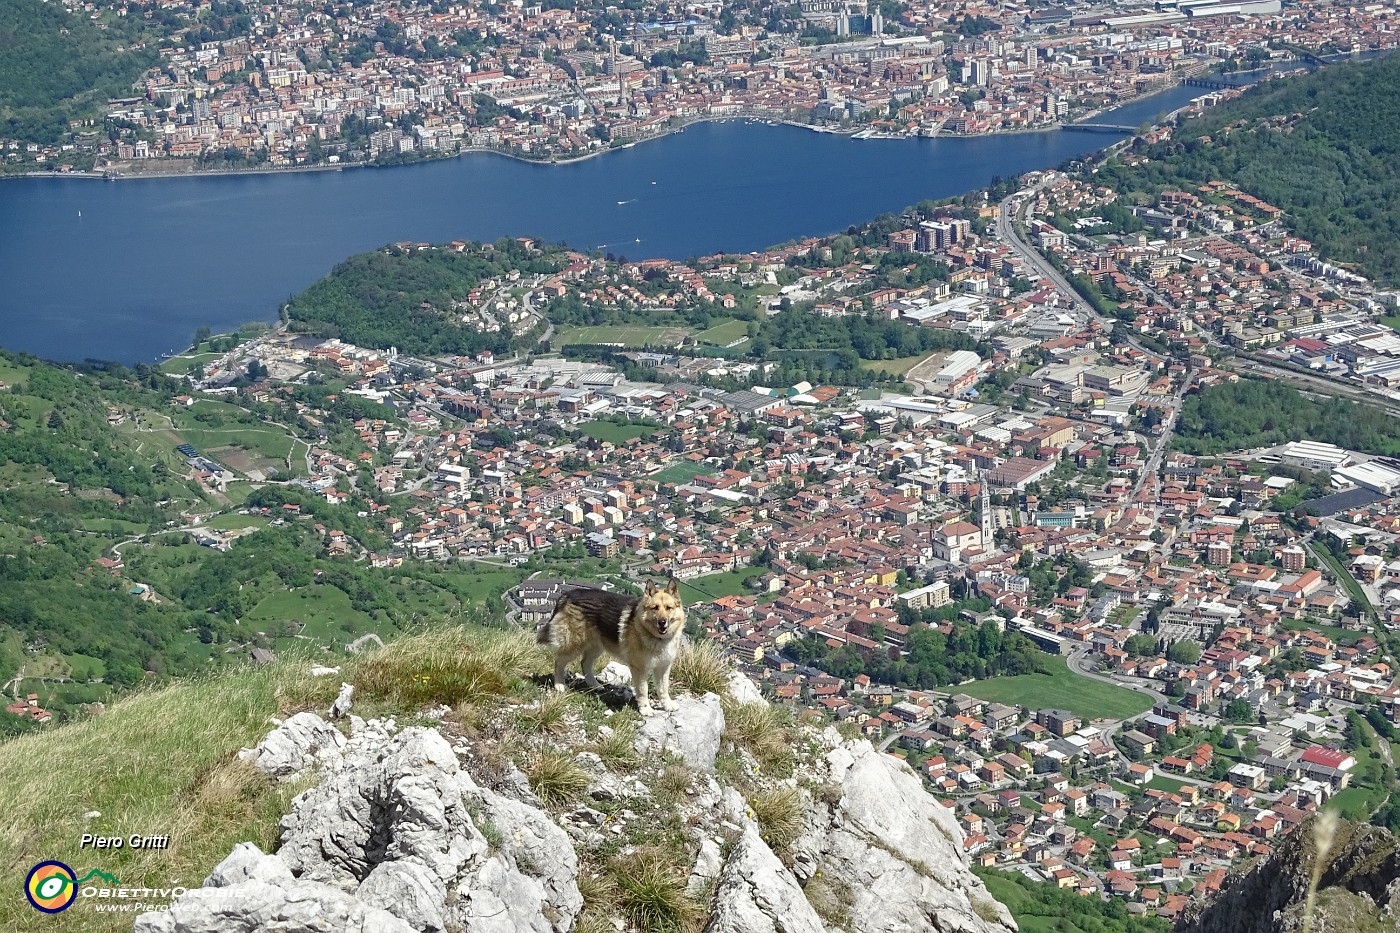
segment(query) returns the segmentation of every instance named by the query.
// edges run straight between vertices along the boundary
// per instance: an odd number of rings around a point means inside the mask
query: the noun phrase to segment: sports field
[[[672,346],[691,333],[689,329],[676,326],[600,325],[564,328],[552,341],[559,346],[574,344],[619,344],[629,348],[658,347]]]
[[[1151,699],[1134,691],[1075,674],[1068,669],[1065,659],[1055,656],[1048,656],[1044,659],[1049,673],[994,678],[958,686],[959,691],[988,701],[1037,709],[1065,709],[1091,719],[1103,718],[1124,719],[1147,711],[1152,705]]]

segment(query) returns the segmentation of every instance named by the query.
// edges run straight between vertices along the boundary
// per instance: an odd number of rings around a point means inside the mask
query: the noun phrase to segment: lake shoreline
[[[68,172],[41,171],[0,175],[0,181],[36,178],[111,181],[130,181],[242,176],[261,176],[370,169],[389,169],[447,161],[475,154],[495,155],[528,165],[559,166],[579,164],[598,157],[677,135],[689,127],[701,124],[740,121],[788,126],[816,133],[862,140],[983,139],[1052,132],[1093,120],[1107,112],[1135,104],[1177,87],[1170,83],[1137,96],[1114,102],[1110,107],[1091,110],[1068,123],[1000,130],[971,134],[950,133],[881,135],[860,137],[860,133],[870,128],[862,126],[831,127],[799,122],[790,117],[750,112],[730,115],[709,115],[686,119],[663,131],[625,144],[561,158],[532,158],[489,147],[467,147],[454,152],[383,165],[363,162],[327,165],[323,164],[260,168],[253,167],[182,171],[153,171],[148,173]]]

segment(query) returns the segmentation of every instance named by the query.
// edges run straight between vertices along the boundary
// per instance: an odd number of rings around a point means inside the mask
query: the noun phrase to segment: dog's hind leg
[[[554,687],[556,691],[562,692],[566,689],[567,673],[568,666],[579,657],[579,652],[560,649],[556,654],[554,672]]]
[[[591,690],[598,688],[598,683],[595,678],[594,667],[601,653],[600,649],[596,647],[591,647],[583,652],[581,664],[581,671],[583,675],[586,687]]]

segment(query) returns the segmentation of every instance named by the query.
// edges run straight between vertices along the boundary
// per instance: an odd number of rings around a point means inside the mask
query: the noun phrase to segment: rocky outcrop
[[[670,832],[665,865],[682,869],[676,877],[693,908],[704,913],[706,933],[1011,933],[1015,925],[964,864],[961,833],[950,812],[933,799],[910,768],[861,741],[843,741],[835,731],[802,735],[797,777],[768,777],[740,745],[729,746],[743,766],[742,786],[761,811],[756,795],[778,792],[801,805],[797,840],[778,848],[739,789],[719,784],[715,760],[726,739],[725,703],[764,703],[751,683],[728,696],[678,697],[679,709],[634,723],[636,760],[618,752],[614,726],[578,719],[561,731],[531,735],[532,754],[549,752],[576,768],[577,788],[570,802],[544,806],[506,755],[494,754],[467,741],[449,742],[440,729],[348,717],[349,737],[313,713],[293,715],[246,755],[255,765],[283,779],[315,770],[316,785],[298,796],[281,823],[280,848],[272,855],[242,843],[212,872],[203,888],[185,893],[169,911],[137,920],[139,933],[177,933],[350,930],[362,933],[569,933],[585,908],[579,885],[581,862],[594,877],[651,850]],[[643,933],[647,927],[635,914],[601,918],[605,928]],[[516,742],[506,731],[495,751]],[[515,721],[503,710],[501,728]]]
[[[668,751],[681,757],[690,768],[705,773],[713,773],[725,726],[725,720],[719,696],[708,692],[700,700],[680,704],[675,712],[668,715],[656,715],[644,719],[637,736],[636,747],[640,754],[657,754]]]
[[[337,755],[345,744],[345,738],[337,729],[315,714],[307,712],[297,714],[282,722],[253,749],[242,749],[239,757],[252,763],[256,768],[274,777],[287,778],[312,766],[320,759]]]
[[[347,741],[338,759],[325,760],[321,783],[298,797],[282,823],[281,847],[274,857],[237,849],[210,877],[207,887],[222,889],[218,899],[194,891],[177,901],[178,910],[144,919],[137,930],[168,933],[223,929],[370,929],[486,933],[566,933],[583,905],[577,886],[577,860],[567,834],[535,804],[514,800],[479,785],[460,765],[458,755],[438,731],[414,726],[394,734],[374,721]],[[278,761],[311,760],[310,747],[324,745],[323,731],[300,714],[275,730]],[[259,905],[237,927],[218,903]],[[324,898],[333,924],[316,926],[316,911],[297,908]],[[292,737],[302,737],[307,748],[285,748]]]
[[[806,830],[792,846],[794,872],[804,885],[822,878],[842,905],[846,929],[863,933],[911,933],[985,933],[1016,930],[1008,911],[996,901],[966,866],[960,830],[951,811],[927,793],[917,775],[905,763],[876,751],[866,740],[843,742],[833,729],[822,735],[828,751],[823,760],[826,781],[819,791],[825,802],[812,808]]]
[[[1363,933],[1392,933],[1400,928],[1400,843],[1386,830],[1365,824],[1315,818],[1290,834],[1274,853],[1228,883],[1215,899],[1193,907],[1177,926],[1178,933]],[[1318,886],[1310,907],[1308,893],[1316,872]]]
[[[712,903],[711,918],[705,933],[826,933],[823,923],[795,878],[761,838],[756,826],[749,824],[734,847],[719,874]]]

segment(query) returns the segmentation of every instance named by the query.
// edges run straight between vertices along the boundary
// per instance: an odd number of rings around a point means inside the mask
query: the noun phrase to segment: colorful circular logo
[[[70,867],[60,861],[45,861],[36,865],[27,875],[25,890],[26,896],[33,908],[46,913],[58,913],[69,907],[77,897],[76,875]]]

